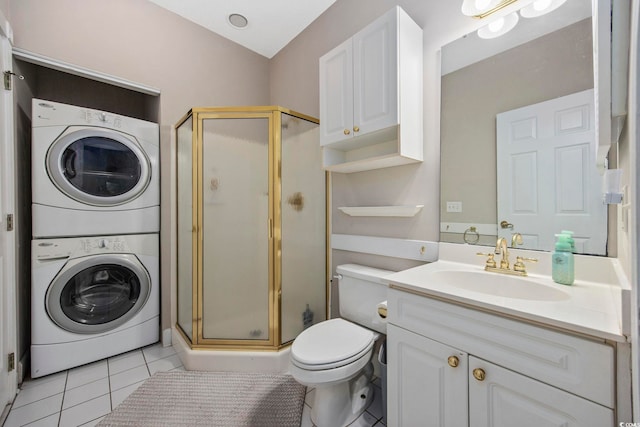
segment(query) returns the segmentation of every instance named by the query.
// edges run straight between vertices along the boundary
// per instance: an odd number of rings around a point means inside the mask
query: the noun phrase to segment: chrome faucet
[[[509,270],[509,261],[508,257],[509,255],[508,251],[507,242],[505,238],[499,238],[497,241],[494,252],[496,254],[502,254],[500,265],[500,269],[504,269]]]

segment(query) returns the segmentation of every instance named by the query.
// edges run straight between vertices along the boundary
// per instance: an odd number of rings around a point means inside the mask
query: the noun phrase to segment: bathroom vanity
[[[614,258],[577,257],[577,281],[572,287],[555,284],[548,275],[550,259],[548,253],[536,253],[541,262],[532,267],[528,277],[515,277],[484,271],[482,260],[474,255],[477,247],[441,244],[440,261],[389,275],[387,352],[388,358],[388,426],[426,425],[431,426],[607,426],[630,419],[629,348],[621,315],[628,288]],[[529,256],[530,251],[512,251],[514,255]]]

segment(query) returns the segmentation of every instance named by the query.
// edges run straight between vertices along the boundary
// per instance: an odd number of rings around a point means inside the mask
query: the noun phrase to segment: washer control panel
[[[107,253],[125,253],[130,251],[123,237],[115,236],[109,236],[107,237],[86,237],[80,238],[58,239],[34,240],[32,246],[32,255],[34,259],[41,260],[48,260],[68,258],[75,256],[80,256]]]

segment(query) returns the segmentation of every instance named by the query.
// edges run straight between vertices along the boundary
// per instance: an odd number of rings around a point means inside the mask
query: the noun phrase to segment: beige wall
[[[271,60],[271,101],[317,117],[319,111],[318,58],[397,4],[401,6],[423,30],[424,64],[424,163],[349,174],[332,173],[332,223],[333,233],[351,234],[437,241],[439,232],[439,47],[472,30],[477,22],[460,14],[459,2],[431,2],[427,5],[423,0],[339,0]],[[415,217],[407,219],[389,218],[352,218],[337,210],[337,206],[382,205],[424,204],[425,208]],[[365,263],[377,267],[397,270],[413,266],[416,262],[338,251],[333,251],[332,267],[347,262]]]
[[[173,244],[171,240],[172,190],[172,167],[171,126],[193,106],[248,105],[269,104],[269,60],[245,48],[206,30],[145,0],[58,0],[52,1],[30,0],[2,0],[0,6],[14,29],[14,45],[25,50],[83,67],[157,88],[161,91],[160,110],[161,145],[161,211],[162,255],[162,329],[169,328],[171,307],[170,293],[173,274],[170,269]]]

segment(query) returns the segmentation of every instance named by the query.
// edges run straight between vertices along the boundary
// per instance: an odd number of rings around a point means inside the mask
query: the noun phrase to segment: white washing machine
[[[101,111],[37,99],[32,100],[32,192],[33,238],[158,232],[160,225],[159,150],[159,126],[154,123]]]
[[[32,269],[31,376],[34,378],[71,368],[157,342],[159,338],[159,246],[158,234],[41,239],[32,241]]]

